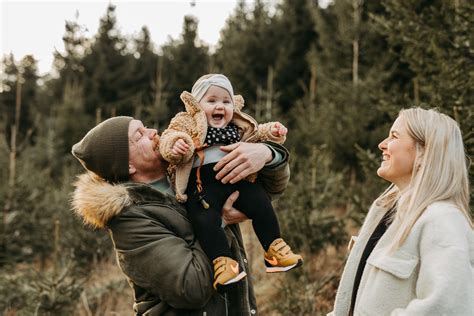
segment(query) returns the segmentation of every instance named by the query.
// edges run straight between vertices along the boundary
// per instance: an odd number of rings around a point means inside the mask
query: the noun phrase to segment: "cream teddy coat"
[[[386,250],[393,237],[398,224],[396,219],[379,241],[368,259],[359,287],[354,310],[354,315],[474,315],[474,240],[473,231],[464,215],[453,203],[443,201],[431,204],[416,222],[403,245],[392,254],[386,254]],[[349,255],[337,292],[334,309],[329,315],[342,316],[348,315],[356,271],[363,251],[373,231],[387,210],[373,204],[369,212]]]
[[[173,188],[176,193],[176,197],[179,202],[184,202],[188,199],[185,193],[189,177],[193,164],[193,159],[196,148],[203,146],[207,132],[208,125],[205,113],[193,95],[185,91],[180,96],[185,105],[186,112],[180,112],[172,119],[169,126],[161,135],[159,149],[162,157],[170,163],[168,170]],[[241,141],[256,143],[256,142],[271,141],[282,144],[287,137],[276,137],[271,134],[271,128],[275,122],[260,124],[251,116],[241,111],[244,105],[244,99],[239,95],[234,96],[234,110],[231,122],[237,126],[241,137]],[[172,147],[178,139],[182,139],[191,147],[186,155],[172,154]]]

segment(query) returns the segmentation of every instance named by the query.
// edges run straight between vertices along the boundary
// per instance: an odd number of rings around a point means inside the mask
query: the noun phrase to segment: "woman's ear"
[[[422,164],[425,148],[421,145],[418,143],[416,143],[416,152],[415,165],[415,169],[417,172],[420,168]]]
[[[136,173],[136,169],[133,165],[129,164],[129,175],[134,175],[132,174]]]

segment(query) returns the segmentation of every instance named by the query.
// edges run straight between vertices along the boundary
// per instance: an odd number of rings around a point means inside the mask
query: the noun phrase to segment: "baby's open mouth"
[[[222,114],[214,114],[213,113],[212,118],[216,120],[219,120],[223,119],[224,115]]]

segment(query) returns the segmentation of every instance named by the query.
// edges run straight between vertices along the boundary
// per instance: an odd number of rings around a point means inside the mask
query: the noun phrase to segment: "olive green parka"
[[[205,315],[209,316],[236,315],[257,315],[256,303],[250,275],[224,295],[217,294],[212,286],[212,265],[200,246],[195,236],[185,208],[173,197],[157,190],[149,184],[130,182],[112,185],[91,173],[86,173],[79,176],[76,182],[72,202],[73,208],[86,224],[98,228],[107,228],[113,242],[119,266],[127,278],[134,292],[134,307],[135,315]],[[273,143],[272,147],[283,154],[284,161],[272,168],[264,168],[260,171],[259,176],[265,189],[272,195],[279,194],[286,188],[289,178],[288,153],[282,146]],[[249,273],[247,261],[239,225],[230,225],[225,228],[231,250],[241,266]]]

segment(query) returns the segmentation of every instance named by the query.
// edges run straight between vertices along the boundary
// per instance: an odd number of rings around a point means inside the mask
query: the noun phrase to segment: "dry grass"
[[[265,271],[265,266],[263,256],[264,252],[253,230],[251,221],[246,221],[240,225],[243,237],[252,277],[259,313],[263,315],[276,315],[271,312],[271,303],[278,293],[279,286],[283,279],[283,274],[278,273],[268,274]]]
[[[99,263],[94,267],[90,278],[84,287],[84,291],[78,304],[75,315],[80,316],[97,316],[101,315],[108,316],[126,316],[133,314],[133,293],[130,287],[127,283],[125,277],[114,260]]]
[[[117,316],[133,315],[133,293],[120,269],[114,260],[99,263],[93,268],[92,275],[85,285],[80,301],[77,306],[77,311],[75,315],[82,316],[110,315]],[[303,281],[300,288],[293,294],[307,304],[314,304],[318,314],[331,310],[335,294],[338,278],[341,272],[341,254],[345,251],[343,247],[337,249],[333,247],[328,247],[317,256],[309,254],[304,254],[305,263]],[[254,232],[250,221],[240,224],[242,232],[254,286],[259,311],[260,315],[278,316],[283,315],[275,310],[274,302],[286,299],[281,291],[284,287],[284,282],[288,282],[288,276],[283,273],[266,274],[263,258],[263,251]],[[335,275],[330,278],[331,274]]]
[[[269,274],[265,273],[265,266],[263,260],[263,251],[254,232],[250,221],[240,224],[254,284],[258,308],[261,315],[279,316],[284,314],[275,310],[275,302],[282,302],[289,299],[297,300],[293,304],[301,304],[307,307],[312,305],[312,313],[305,312],[300,315],[322,315],[331,310],[333,305],[336,291],[343,265],[343,258],[345,251],[344,247],[339,248],[329,247],[316,256],[308,253],[302,253],[305,261],[303,268],[304,272],[300,271],[301,276],[295,279],[298,272],[281,273]],[[284,288],[292,290],[292,298],[286,297],[288,293],[281,292]],[[292,274],[293,278],[289,275]]]

